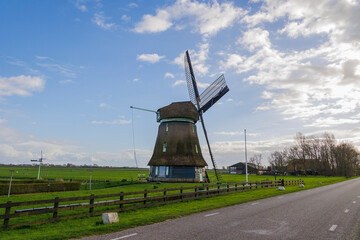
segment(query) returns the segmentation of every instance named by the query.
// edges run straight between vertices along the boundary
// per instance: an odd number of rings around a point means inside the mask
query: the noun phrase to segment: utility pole
[[[11,174],[10,179],[8,193],[8,198],[10,195],[11,188],[12,178],[14,170],[10,170]]]
[[[245,162],[246,176],[246,183],[248,183],[248,173],[247,158],[247,153],[246,138],[246,129],[244,129],[245,141]]]

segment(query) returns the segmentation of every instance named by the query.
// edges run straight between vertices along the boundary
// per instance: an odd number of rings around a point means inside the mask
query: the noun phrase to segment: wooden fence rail
[[[122,192],[113,194],[84,196],[65,198],[58,198],[43,200],[19,202],[13,202],[9,201],[0,205],[0,210],[5,208],[4,214],[0,214],[0,219],[4,219],[2,229],[26,225],[45,223],[88,216],[96,216],[109,211],[124,211],[147,207],[160,205],[177,202],[228,194],[238,191],[247,191],[259,189],[272,188],[279,186],[297,185],[305,183],[303,180],[279,180],[275,181],[263,181],[219,184],[185,187],[166,189],[147,190],[134,192]],[[45,219],[29,221],[26,218],[33,215],[52,214],[50,218],[45,216]],[[21,218],[28,222],[20,222],[10,225],[10,219]],[[88,212],[80,212],[74,210],[88,209]],[[23,206],[30,206],[33,208],[18,209]],[[58,216],[62,211],[64,216]],[[76,212],[72,216],[70,211]],[[34,208],[34,206],[42,205],[43,206]],[[95,201],[100,199],[106,199],[101,201]],[[94,211],[96,207],[99,211]]]

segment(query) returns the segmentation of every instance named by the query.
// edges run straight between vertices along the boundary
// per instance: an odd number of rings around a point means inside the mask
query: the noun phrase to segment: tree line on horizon
[[[297,133],[293,144],[281,151],[276,151],[272,153],[268,159],[272,170],[276,171],[280,173],[290,172],[294,174],[308,174],[330,176],[343,176],[350,177],[358,175],[360,172],[360,153],[355,147],[355,146],[347,142],[340,142],[336,140],[333,134],[325,133],[320,136],[306,136],[301,133]]]

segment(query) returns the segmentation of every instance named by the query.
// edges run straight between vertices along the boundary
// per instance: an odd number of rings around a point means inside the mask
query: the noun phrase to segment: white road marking
[[[205,215],[205,217],[207,217],[219,214],[219,212],[214,212],[216,213],[213,213]]]
[[[135,236],[138,234],[136,233],[132,234],[131,234],[116,238],[110,240],[118,240],[130,237]]]
[[[329,230],[329,231],[334,232],[336,229],[338,225],[332,225]]]
[[[349,211],[349,209],[345,209],[344,213],[348,213]]]
[[[254,202],[256,203],[252,203],[251,205],[256,205],[260,203],[258,202]]]
[[[356,202],[357,201],[353,201],[354,205]]]

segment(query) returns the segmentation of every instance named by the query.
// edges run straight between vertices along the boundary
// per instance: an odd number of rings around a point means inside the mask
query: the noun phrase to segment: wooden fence
[[[268,188],[273,188],[279,186],[295,185],[304,184],[303,180],[278,180],[276,181],[264,181],[220,184],[185,187],[169,189],[163,189],[147,190],[136,192],[124,192],[112,194],[83,196],[79,197],[63,198],[58,198],[43,200],[19,202],[13,202],[9,201],[0,205],[0,211],[5,213],[0,215],[0,219],[4,219],[2,229],[34,224],[38,224],[82,217],[100,215],[105,212],[114,211],[118,212],[171,203],[215,196],[232,193],[239,191],[247,191]],[[10,219],[14,219],[15,223],[10,225]],[[42,207],[33,207],[40,205]],[[59,216],[61,212],[63,216]],[[27,205],[27,208],[22,208]]]

